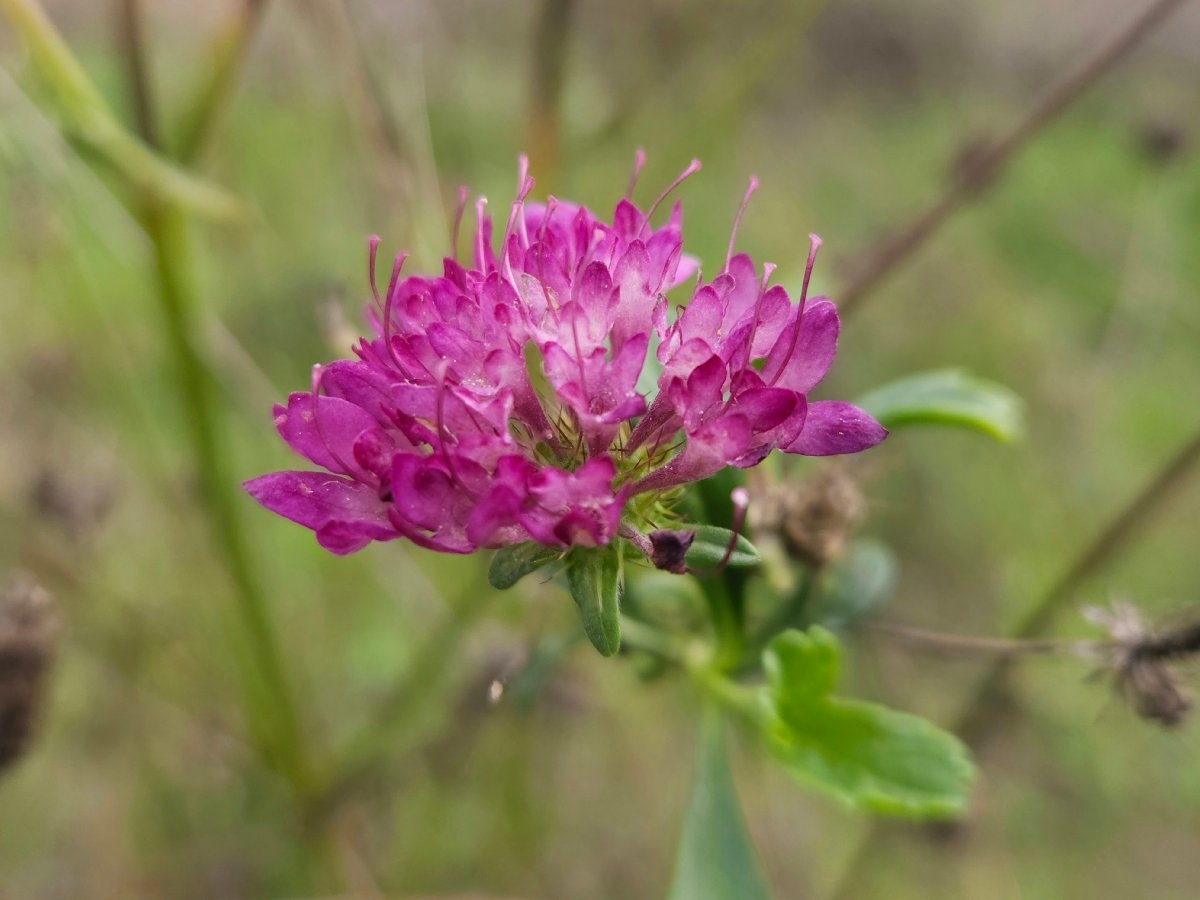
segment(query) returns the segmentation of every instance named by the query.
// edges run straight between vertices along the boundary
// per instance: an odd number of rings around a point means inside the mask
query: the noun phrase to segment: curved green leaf
[[[960,369],[942,369],[910,375],[882,386],[857,400],[857,404],[872,415],[889,430],[917,425],[940,425],[976,430],[1004,442],[1015,440],[1023,432],[1023,403],[1015,393],[1002,385],[975,377]]]

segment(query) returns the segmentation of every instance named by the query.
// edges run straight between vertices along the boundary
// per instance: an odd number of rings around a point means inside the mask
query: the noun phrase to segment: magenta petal
[[[795,335],[796,323],[795,319],[782,330],[763,367],[762,376],[768,383],[806,394],[825,377],[835,358],[840,325],[836,308],[829,300],[815,299],[808,302],[801,320],[799,337]]]
[[[279,433],[292,449],[318,466],[343,474],[354,474],[354,442],[362,432],[377,428],[376,420],[353,403],[333,397],[319,397],[314,409],[312,393],[298,392],[290,395],[287,408],[276,406],[276,426]]]
[[[798,396],[796,392],[781,388],[756,388],[741,393],[733,400],[732,409],[746,416],[751,423],[756,434],[768,431],[779,425],[792,415],[797,406]]]
[[[517,525],[523,505],[522,495],[508,485],[502,484],[496,486],[474,509],[467,521],[467,538],[476,546],[483,547],[491,545],[497,535],[505,529]],[[503,543],[511,543],[515,541],[504,541]]]
[[[369,486],[348,479],[319,472],[286,471],[265,475],[245,483],[244,487],[252,497],[267,509],[292,521],[318,532],[332,525],[357,527],[359,535],[371,535],[351,548],[334,551],[344,553],[353,552],[372,539],[385,539],[396,535],[390,526],[386,506]],[[344,548],[356,542],[352,540],[338,543]]]
[[[793,443],[783,449],[787,452],[810,456],[825,456],[855,453],[877,445],[887,436],[888,431],[866,412],[850,403],[835,401],[817,401],[809,404],[804,427],[799,436]]]

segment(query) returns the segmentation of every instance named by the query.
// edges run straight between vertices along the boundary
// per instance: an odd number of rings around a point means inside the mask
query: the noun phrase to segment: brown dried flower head
[[[777,534],[789,556],[814,567],[819,568],[840,557],[855,529],[865,514],[866,502],[857,482],[843,465],[828,464],[800,482],[766,483],[760,479],[752,482],[751,523],[755,535],[771,531]]]

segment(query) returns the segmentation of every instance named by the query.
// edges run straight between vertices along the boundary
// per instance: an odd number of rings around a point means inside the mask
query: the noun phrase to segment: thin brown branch
[[[1002,137],[974,153],[956,172],[944,193],[905,227],[871,253],[836,296],[843,317],[858,309],[885,278],[906,261],[956,212],[993,184],[1006,166],[1026,145],[1127,54],[1184,0],[1155,0],[1079,66],[1060,81]]]
[[[946,655],[973,656],[994,656],[1013,658],[1039,654],[1043,655],[1064,654],[1077,655],[1097,652],[1101,645],[1091,641],[1063,641],[1050,639],[1028,640],[1013,638],[994,638],[938,632],[892,622],[876,621],[866,625],[870,630],[895,638],[916,648]]]

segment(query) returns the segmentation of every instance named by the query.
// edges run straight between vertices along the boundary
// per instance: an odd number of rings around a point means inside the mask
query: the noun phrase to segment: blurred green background
[[[150,242],[106,180],[61,136],[17,35],[0,29],[0,568],[29,570],[56,593],[67,624],[37,743],[0,781],[0,897],[658,897],[666,889],[691,768],[695,697],[679,679],[642,685],[630,667],[575,646],[535,696],[487,703],[488,683],[520,670],[535,643],[578,628],[571,601],[549,584],[501,594],[486,587],[482,559],[442,558],[392,543],[340,560],[318,550],[310,534],[240,500],[314,757],[342,746],[401,684],[382,767],[331,811],[298,813],[287,785],[250,751],[230,639],[234,594],[203,517],[173,361],[164,340]],[[271,403],[308,384],[310,365],[344,354],[366,299],[366,237],[416,252],[411,271],[438,265],[458,184],[468,184],[504,216],[522,150],[531,152],[539,189],[607,210],[622,195],[637,146],[650,155],[637,197],[645,204],[694,156],[705,168],[682,189],[687,244],[710,268],[718,264],[748,175],[762,179],[738,243],[797,287],[811,230],[826,240],[816,283],[834,297],[856,262],[940,193],[956,157],[1017,121],[1046,88],[1129,18],[1126,4],[845,0],[823,3],[576,0],[557,24],[550,2],[272,2],[201,168],[254,211],[240,223],[195,227],[202,315],[193,338],[217,365],[238,479],[295,465],[271,426]],[[1200,9],[1188,4],[1031,144],[999,182],[883,284],[845,325],[838,364],[822,396],[849,397],[910,371],[956,364],[1011,386],[1028,402],[1028,437],[1013,447],[958,432],[903,433],[855,464],[871,506],[865,532],[893,543],[903,563],[890,618],[955,633],[1003,634],[1098,530],[1194,432],[1200,419]],[[862,897],[1193,898],[1200,875],[1200,743],[1194,721],[1168,733],[1139,720],[1078,662],[1035,658],[1019,667],[1016,714],[984,751],[973,814],[963,828],[891,836],[869,860]],[[820,897],[834,885],[868,819],[800,790],[756,753],[736,757],[748,822],[778,897]],[[1078,594],[1080,606],[1126,596],[1167,621],[1197,600],[1200,479],[1190,479],[1140,536]],[[852,639],[847,690],[947,722],[982,665],[917,654],[879,634]],[[144,2],[157,129],[169,135],[238,3]],[[52,0],[45,7],[114,108],[133,122],[115,2]],[[1092,634],[1076,614],[1065,614],[1058,635]]]

